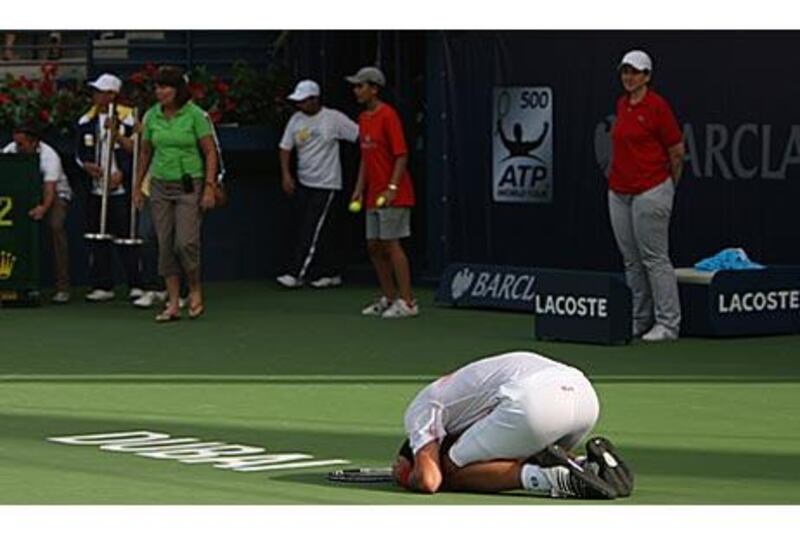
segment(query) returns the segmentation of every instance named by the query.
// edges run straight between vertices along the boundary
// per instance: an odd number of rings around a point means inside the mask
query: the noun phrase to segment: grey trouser
[[[186,273],[195,272],[200,268],[200,246],[201,210],[199,204],[202,192],[202,180],[193,180],[194,191],[190,193],[183,193],[181,181],[174,182],[152,178],[150,203],[151,213],[156,231],[159,248],[158,266],[160,275],[165,276],[181,275],[181,265]]]
[[[145,200],[143,208],[139,212],[139,236],[143,241],[140,253],[140,265],[142,288],[149,291],[164,291],[164,284],[158,273],[158,252],[157,235],[152,216],[152,210],[150,198]]]
[[[675,190],[673,179],[667,179],[662,184],[637,195],[625,195],[609,191],[608,195],[610,218],[614,234],[624,262],[627,283],[633,294],[633,329],[640,333],[645,332],[654,322],[677,334],[679,330],[681,314],[676,275],[668,254],[669,226]]]

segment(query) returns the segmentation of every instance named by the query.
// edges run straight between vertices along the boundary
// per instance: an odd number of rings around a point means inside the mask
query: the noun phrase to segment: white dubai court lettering
[[[67,445],[96,446],[103,451],[122,453],[130,453],[140,457],[163,460],[175,460],[185,464],[212,464],[215,468],[226,469],[238,472],[254,472],[304,468],[348,464],[348,460],[338,459],[317,460],[311,455],[303,453],[289,452],[267,454],[265,449],[261,447],[213,441],[204,442],[195,437],[183,437],[173,438],[169,434],[143,430],[121,432],[50,437],[48,441]]]

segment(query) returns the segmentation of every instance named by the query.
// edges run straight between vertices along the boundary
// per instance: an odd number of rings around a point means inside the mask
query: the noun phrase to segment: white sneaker
[[[101,289],[94,289],[84,297],[88,302],[101,302],[108,301],[114,299],[115,295],[113,291],[109,291]]]
[[[669,341],[678,339],[677,333],[670,331],[662,325],[656,324],[653,328],[642,336],[642,341],[653,342],[658,342]]]
[[[129,300],[133,300],[137,299],[141,297],[145,294],[144,290],[140,288],[131,288],[128,296]]]
[[[408,318],[418,316],[419,310],[416,302],[407,303],[403,298],[397,298],[388,309],[381,314],[381,318]]]
[[[159,297],[157,291],[145,291],[141,296],[133,300],[132,305],[138,308],[147,309],[152,307],[156,303],[160,300],[162,303],[164,299]]]
[[[287,288],[297,288],[302,287],[303,281],[295,277],[290,274],[285,274],[276,278],[276,281],[283,286]]]
[[[652,328],[648,327],[637,326],[635,323],[632,327],[632,337],[636,339],[640,338]]]
[[[367,316],[382,316],[382,314],[392,306],[391,302],[387,297],[383,296],[382,297],[366,307],[362,309],[361,314]]]
[[[309,283],[313,288],[330,288],[337,287],[342,285],[342,278],[339,276],[334,276],[330,277],[322,277]]]
[[[57,304],[65,304],[69,302],[71,297],[70,293],[66,291],[58,291],[51,297],[51,302]]]

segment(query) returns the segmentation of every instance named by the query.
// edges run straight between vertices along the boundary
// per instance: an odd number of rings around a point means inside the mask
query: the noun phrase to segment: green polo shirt
[[[153,145],[153,155],[150,167],[150,173],[153,178],[169,181],[178,181],[186,174],[196,178],[204,179],[204,159],[197,140],[212,134],[210,121],[202,109],[190,101],[177,111],[173,117],[168,118],[162,113],[161,105],[157,104],[150,108],[144,117],[143,138]]]

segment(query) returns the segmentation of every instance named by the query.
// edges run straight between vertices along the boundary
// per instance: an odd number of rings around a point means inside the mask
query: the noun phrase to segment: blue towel
[[[767,267],[750,260],[745,252],[742,248],[727,248],[713,256],[697,262],[694,266],[697,270],[713,272],[720,270],[734,270],[763,269]]]

